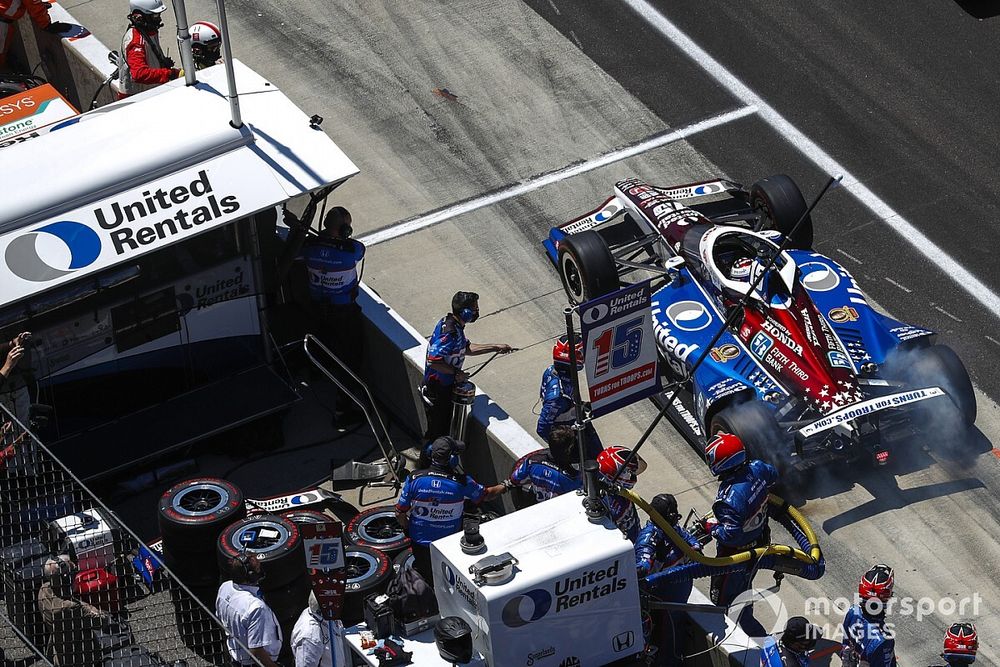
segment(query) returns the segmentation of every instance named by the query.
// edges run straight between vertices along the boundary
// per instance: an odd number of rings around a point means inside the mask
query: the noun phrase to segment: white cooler
[[[483,524],[480,529],[488,550],[480,555],[463,554],[460,544],[462,532],[434,542],[430,551],[435,577],[435,590],[441,616],[461,616],[472,626],[475,647],[492,667],[536,664],[542,667],[604,665],[642,650],[643,642],[638,589],[633,546],[607,517],[597,525],[587,520],[580,495],[570,493]],[[506,582],[475,584],[469,568],[484,558],[509,553],[518,561]]]
[[[111,569],[122,547],[120,532],[112,523],[105,518],[101,510],[96,508],[57,519],[50,523],[50,542],[56,551],[69,553],[81,570],[100,568]]]

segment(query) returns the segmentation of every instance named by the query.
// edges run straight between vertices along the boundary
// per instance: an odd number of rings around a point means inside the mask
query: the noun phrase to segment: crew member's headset
[[[253,569],[252,555],[244,550],[233,559],[232,568],[232,578],[239,583],[245,583],[252,586],[257,586],[266,576],[263,571],[257,571]]]
[[[453,299],[453,304],[462,304],[457,310],[453,309],[453,313],[459,320],[465,324],[475,322],[479,316],[478,310],[471,308],[471,304],[478,302],[479,298],[479,294],[472,292],[457,292]]]

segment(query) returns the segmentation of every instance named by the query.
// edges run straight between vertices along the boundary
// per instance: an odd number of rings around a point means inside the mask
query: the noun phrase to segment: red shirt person
[[[15,24],[26,12],[38,28],[50,32],[57,33],[68,27],[66,23],[52,21],[49,15],[49,4],[41,0],[0,0],[0,67],[6,64],[6,55],[14,38]]]
[[[167,9],[162,0],[130,0],[130,13],[128,17],[130,24],[123,37],[121,51],[122,57],[119,61],[119,85],[123,96],[133,95],[183,75],[183,70],[174,68],[172,59],[164,55],[159,43],[158,30],[162,25],[161,14]]]

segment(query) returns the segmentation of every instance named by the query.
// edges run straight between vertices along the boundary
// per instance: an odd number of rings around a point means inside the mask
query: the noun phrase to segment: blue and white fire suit
[[[770,637],[766,641],[761,653],[761,658],[760,663],[761,667],[808,667],[810,663],[810,657],[806,654],[800,654],[793,652]]]
[[[547,450],[542,449],[522,457],[515,465],[509,478],[514,485],[529,490],[537,502],[541,502],[562,494],[580,489],[582,485],[581,477],[576,469],[560,467],[552,458]]]
[[[844,667],[896,667],[897,663],[894,653],[894,638],[888,635],[884,627],[884,620],[871,619],[865,615],[858,604],[848,610],[843,623],[844,637],[841,658]]]
[[[633,544],[637,541],[641,522],[635,506],[627,499],[617,495],[607,494],[602,497],[602,501],[609,512],[609,516],[613,519],[617,526]],[[607,478],[605,482],[611,482]]]
[[[436,326],[429,340],[426,355],[424,378],[424,396],[430,403],[426,406],[427,427],[424,436],[426,442],[430,442],[438,437],[449,434],[452,411],[452,389],[455,379],[453,374],[440,372],[432,367],[432,363],[443,363],[457,371],[462,369],[470,344],[465,334],[463,325],[453,315],[449,314],[442,318]]]
[[[681,550],[668,539],[664,531],[650,519],[640,532],[635,545],[636,565],[639,578],[654,573],[681,563],[686,558]],[[672,528],[695,550],[701,551],[701,546],[697,539],[676,523]]]
[[[440,538],[459,532],[462,527],[464,505],[466,500],[479,504],[485,495],[485,488],[468,476],[430,469],[414,472],[406,478],[395,506],[396,510],[408,514],[408,535],[414,543],[426,545]]]
[[[341,306],[354,303],[357,296],[359,281],[357,265],[365,256],[365,245],[353,239],[329,239],[320,237],[307,240],[302,249],[309,277],[309,289],[310,297],[315,303]]]
[[[569,371],[563,372],[553,364],[543,372],[539,391],[542,402],[542,406],[535,432],[547,443],[553,426],[572,426],[575,421],[575,395]],[[589,422],[584,432],[584,441],[588,459],[595,459],[603,448],[601,441],[592,424]]]
[[[752,548],[766,545],[770,538],[768,526],[768,501],[769,489],[777,482],[778,474],[774,467],[767,463],[754,459],[747,465],[722,478],[716,501],[713,505],[713,512],[718,523],[711,528],[711,534],[717,543],[717,556],[726,556]],[[753,573],[749,570],[714,576],[711,583],[711,597],[714,604],[727,607],[737,596],[750,588]]]

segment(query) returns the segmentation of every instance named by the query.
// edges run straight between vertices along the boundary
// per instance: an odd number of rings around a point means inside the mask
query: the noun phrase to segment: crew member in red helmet
[[[640,457],[636,456],[626,463],[632,450],[622,446],[611,446],[602,450],[596,458],[603,483],[610,484],[612,480],[627,489],[633,488],[637,480],[637,475],[645,470],[646,464]],[[602,495],[602,500],[610,515],[618,527],[633,544],[637,541],[641,525],[638,513],[634,505],[624,497],[610,493]]]
[[[938,667],[957,667],[974,663],[978,649],[978,637],[975,625],[970,622],[959,622],[951,625],[944,636],[943,651],[941,655],[946,664]]]
[[[863,576],[859,584],[858,593],[860,602],[849,609],[843,622],[844,638],[841,653],[841,660],[844,667],[896,667],[897,663],[894,651],[894,638],[885,626],[885,616],[889,600],[892,598],[894,586],[894,573],[892,568],[884,564],[879,564],[870,568]]]
[[[542,406],[536,428],[537,434],[548,443],[553,427],[572,427],[576,419],[575,404],[576,397],[573,387],[571,375],[574,371],[570,355],[570,347],[566,336],[561,336],[556,342],[553,348],[553,364],[544,371],[539,392]],[[585,454],[588,459],[595,459],[603,448],[599,437],[592,423],[588,423],[584,431]],[[577,340],[575,355],[577,372],[583,368],[584,359],[582,342]]]

